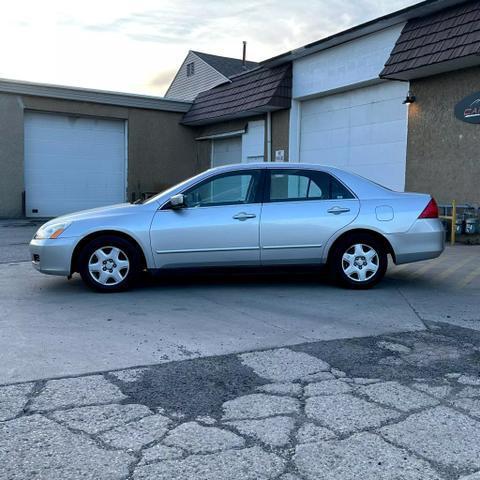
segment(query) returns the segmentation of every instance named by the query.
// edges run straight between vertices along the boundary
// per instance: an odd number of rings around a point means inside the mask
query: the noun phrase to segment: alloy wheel
[[[363,244],[354,244],[346,250],[342,257],[342,267],[343,271],[348,278],[355,282],[365,282],[372,278],[378,271],[380,262],[378,252],[370,246]]]
[[[88,264],[88,269],[91,276],[96,282],[102,285],[111,286],[117,285],[123,281],[128,274],[130,267],[130,262],[124,251],[117,247],[109,246],[105,246],[94,251],[90,257]]]

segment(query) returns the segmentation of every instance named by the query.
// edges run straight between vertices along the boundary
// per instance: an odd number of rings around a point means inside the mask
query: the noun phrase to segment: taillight
[[[431,199],[423,211],[418,218],[420,219],[437,218],[438,218],[439,215],[438,206],[435,200],[436,199],[431,198]]]

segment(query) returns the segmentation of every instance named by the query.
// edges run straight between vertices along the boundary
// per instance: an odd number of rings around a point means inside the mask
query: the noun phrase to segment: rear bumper
[[[413,225],[408,232],[386,235],[392,246],[395,254],[395,264],[401,264],[431,259],[435,258],[441,255],[445,247],[445,232],[441,221],[437,219],[418,219]]]
[[[76,243],[77,238],[58,238],[56,239],[45,239],[39,240],[33,239],[30,243],[29,248],[34,268],[43,273],[47,274],[65,276],[70,275],[71,263],[72,254]]]

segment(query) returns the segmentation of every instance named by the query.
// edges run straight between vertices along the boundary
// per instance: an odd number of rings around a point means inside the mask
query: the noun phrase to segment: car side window
[[[351,192],[341,183],[334,177],[330,176],[331,180],[330,181],[330,199],[351,199],[355,198]]]
[[[354,198],[352,194],[337,180],[329,174],[325,172],[309,171],[287,170],[273,170],[270,174],[270,188],[269,201],[272,202],[312,200],[349,199]]]
[[[260,171],[245,171],[243,172],[238,172],[222,174],[201,183],[184,192],[186,206],[190,208],[199,207],[230,205],[254,203],[257,196],[260,177]]]

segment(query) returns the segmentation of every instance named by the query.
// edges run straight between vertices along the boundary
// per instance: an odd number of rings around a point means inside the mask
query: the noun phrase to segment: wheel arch
[[[343,240],[349,236],[353,234],[367,234],[376,238],[384,247],[387,253],[391,255],[395,263],[396,259],[395,252],[393,247],[387,238],[378,231],[366,228],[353,228],[342,233],[337,237],[333,241],[330,245],[328,250],[327,259],[327,263],[329,262],[336,245]]]
[[[124,232],[117,230],[100,230],[91,233],[87,235],[80,240],[75,247],[71,257],[70,274],[78,272],[78,264],[77,264],[80,253],[82,250],[88,243],[96,238],[107,235],[116,236],[132,243],[137,249],[140,254],[143,268],[146,268],[147,264],[146,258],[143,249],[138,241],[132,236]]]

